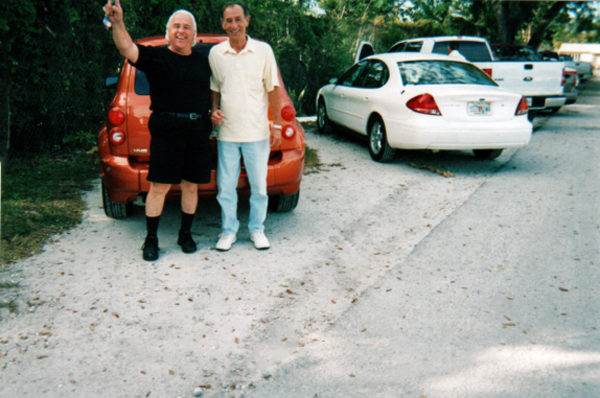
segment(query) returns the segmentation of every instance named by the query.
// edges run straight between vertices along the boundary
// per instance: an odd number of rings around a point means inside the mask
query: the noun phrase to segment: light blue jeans
[[[218,141],[218,164],[217,173],[218,193],[217,198],[222,210],[222,232],[236,234],[239,228],[239,222],[237,218],[237,205],[238,201],[237,188],[241,167],[240,159],[242,155],[251,190],[250,203],[250,212],[248,228],[251,233],[264,231],[264,222],[266,218],[268,204],[267,185],[268,160],[270,152],[269,140],[256,142],[240,143]]]

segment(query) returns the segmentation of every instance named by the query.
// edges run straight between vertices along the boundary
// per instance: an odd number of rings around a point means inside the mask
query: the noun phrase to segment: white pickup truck
[[[530,109],[529,116],[531,121],[539,110],[558,108],[565,104],[567,99],[564,93],[564,62],[532,61],[500,61],[495,59],[490,46],[486,39],[480,37],[464,36],[440,36],[409,39],[401,41],[393,45],[387,52],[412,52],[449,54],[448,49],[451,42],[456,44],[458,52],[470,62],[477,66],[489,75],[502,87],[526,96]],[[363,43],[356,58],[372,54],[373,50],[368,43]]]

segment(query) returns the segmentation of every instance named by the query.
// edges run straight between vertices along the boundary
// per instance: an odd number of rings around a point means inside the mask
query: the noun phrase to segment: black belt
[[[185,113],[165,112],[159,112],[160,115],[170,116],[175,117],[193,120],[201,119],[202,118],[202,114],[192,113]]]

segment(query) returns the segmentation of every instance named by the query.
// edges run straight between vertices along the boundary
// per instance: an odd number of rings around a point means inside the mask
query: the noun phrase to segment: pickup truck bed
[[[448,47],[451,42],[455,42],[458,46],[458,51],[469,61],[477,66],[493,78],[500,86],[521,94],[525,96],[531,109],[530,118],[538,111],[550,108],[557,108],[565,104],[566,100],[564,93],[564,62],[532,61],[499,61],[495,59],[490,46],[486,39],[480,37],[464,36],[440,36],[436,37],[418,38],[400,41],[386,52],[401,52],[408,51],[415,52],[448,54]]]

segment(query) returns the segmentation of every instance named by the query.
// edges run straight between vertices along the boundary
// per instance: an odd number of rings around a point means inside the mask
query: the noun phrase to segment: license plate
[[[471,115],[490,115],[491,113],[491,104],[488,102],[468,102],[468,114]]]

